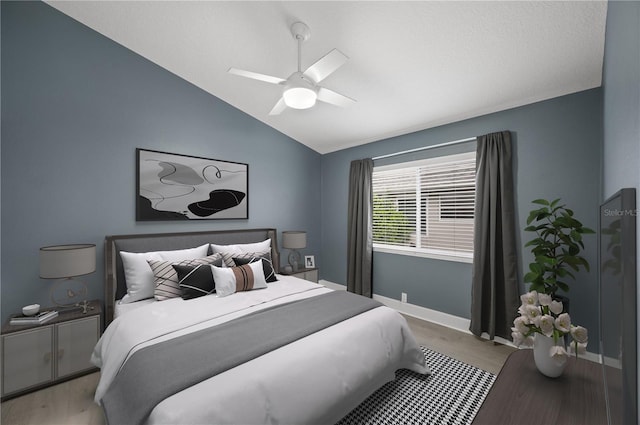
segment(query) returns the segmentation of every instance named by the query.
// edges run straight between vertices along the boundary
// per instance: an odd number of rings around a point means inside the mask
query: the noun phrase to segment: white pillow
[[[198,247],[186,249],[179,250],[165,251],[158,251],[163,260],[168,261],[179,261],[192,259],[206,257],[208,254],[208,243]]]
[[[261,260],[238,267],[226,267],[226,268],[211,266],[215,285],[216,294],[220,297],[224,297],[239,291],[245,291],[267,287],[267,285],[263,270],[262,261]],[[247,273],[236,272],[243,268],[250,268],[252,273],[253,279],[250,278]]]
[[[153,295],[153,273],[146,260],[154,260],[161,261],[162,259],[159,254],[155,252],[137,253],[133,253],[122,251],[120,253],[122,259],[127,290],[127,294],[124,295],[120,302],[123,303],[129,303],[152,297]]]
[[[212,253],[221,252],[219,253],[226,252],[242,253],[253,252],[266,251],[270,250],[271,246],[271,238],[261,242],[255,243],[242,244],[222,245],[210,244],[212,249]]]
[[[120,302],[123,303],[129,303],[153,297],[154,295],[154,274],[146,260],[165,261],[178,261],[206,257],[208,252],[208,243],[199,247],[180,250],[166,251],[159,251],[139,253],[134,253],[123,251],[120,252],[123,264],[127,292]]]

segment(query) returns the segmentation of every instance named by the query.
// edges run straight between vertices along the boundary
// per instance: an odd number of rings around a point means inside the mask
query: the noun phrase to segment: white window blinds
[[[473,251],[473,228],[475,189],[475,152],[471,152],[373,168],[373,233],[374,247],[392,251],[451,259],[470,259]]]

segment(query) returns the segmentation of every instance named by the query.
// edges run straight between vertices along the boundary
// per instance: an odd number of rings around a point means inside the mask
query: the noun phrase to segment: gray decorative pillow
[[[172,265],[189,266],[195,266],[201,264],[222,266],[222,257],[217,253],[207,257],[181,261],[177,262],[165,261],[148,260],[149,265],[154,275],[154,297],[159,301],[166,300],[172,298],[179,297],[183,294],[179,284],[179,279],[176,271]]]
[[[228,251],[219,251],[218,253],[222,256],[223,262],[226,267],[232,267],[236,266],[235,261],[234,263],[234,258],[247,258],[247,256],[261,256],[269,253],[269,260],[270,258],[270,250],[259,251],[251,252],[240,252],[236,250],[230,250]]]

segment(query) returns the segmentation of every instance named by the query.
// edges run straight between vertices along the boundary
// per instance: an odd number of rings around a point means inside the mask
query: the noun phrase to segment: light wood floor
[[[93,402],[93,398],[99,378],[99,372],[90,374],[3,402],[0,406],[1,412],[1,425],[7,425],[101,425],[105,424],[101,408]]]
[[[494,374],[498,374],[507,358],[516,348],[481,339],[469,333],[462,332],[446,327],[404,315],[407,321],[419,343],[426,347]]]
[[[101,408],[93,402],[93,397],[99,378],[99,373],[94,373],[3,402],[0,406],[2,425],[105,425]],[[419,343],[424,346],[497,375],[508,356],[514,348],[479,339],[472,335],[410,317],[405,316]]]

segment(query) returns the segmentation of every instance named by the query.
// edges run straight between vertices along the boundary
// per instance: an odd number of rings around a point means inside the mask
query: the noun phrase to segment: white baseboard
[[[470,320],[409,303],[402,303],[401,301],[376,294],[372,297],[381,302],[387,306],[407,315],[448,327],[465,333],[470,334],[469,328]],[[338,290],[346,290],[346,286],[320,279],[319,283],[331,289]]]
[[[346,286],[322,279],[321,278],[318,282],[318,283],[327,287],[334,290],[346,290]]]
[[[373,299],[377,300],[389,307],[394,309],[399,312],[423,320],[442,325],[467,334],[472,334],[469,330],[470,320],[413,304],[407,303],[403,303],[398,300],[374,294]],[[319,283],[333,290],[346,290],[346,286],[325,280],[320,280]],[[580,357],[593,362],[600,363],[601,359],[599,354],[588,352],[580,356]],[[513,342],[496,336],[494,339],[497,343],[514,347]],[[482,338],[489,340],[489,334],[483,333]]]

